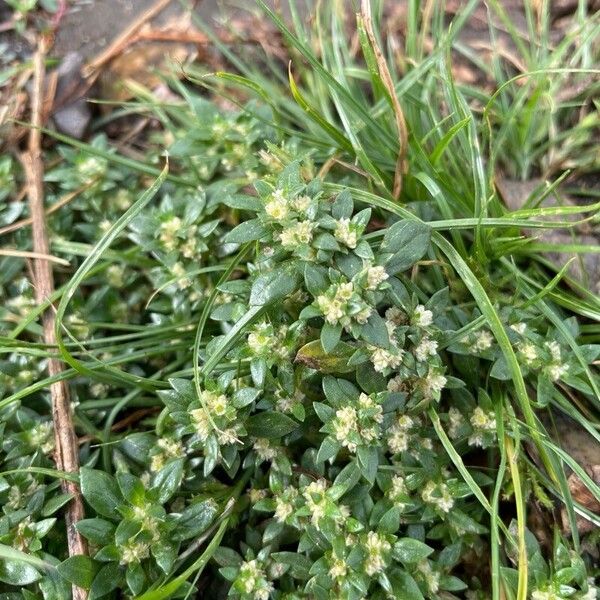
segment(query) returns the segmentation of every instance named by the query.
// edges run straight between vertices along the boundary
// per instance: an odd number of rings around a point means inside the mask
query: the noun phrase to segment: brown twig
[[[400,146],[395,169],[393,193],[394,198],[399,198],[402,187],[402,178],[407,168],[406,158],[408,143],[408,131],[406,121],[396,93],[395,87],[386,61],[378,44],[373,28],[370,3],[370,0],[362,0],[360,17],[361,16],[366,32],[375,55],[380,77],[390,97],[394,114],[399,137],[399,146]]]
[[[44,97],[45,59],[47,49],[45,40],[41,38],[34,56],[34,81],[31,98],[31,126],[29,134],[28,151],[21,156],[27,183],[29,202],[32,221],[34,252],[49,255],[49,243],[46,229],[44,207],[43,168],[41,149],[41,132]],[[50,385],[55,441],[55,452],[54,459],[58,470],[76,474],[79,469],[79,459],[77,442],[74,430],[68,387],[64,379]],[[65,515],[69,556],[87,554],[87,545],[84,539],[73,526],[84,517],[84,508],[80,489],[76,483],[63,480],[62,485],[65,492],[72,494],[73,498],[67,506]],[[54,289],[53,273],[50,263],[44,259],[36,258],[34,265],[36,302],[42,303],[52,296]],[[44,342],[50,346],[56,346],[55,329],[55,318],[52,310],[46,310],[42,317]],[[55,358],[49,358],[48,363],[48,374],[52,377],[59,375],[63,370],[63,364]],[[87,593],[82,589],[73,585],[73,600],[85,600]]]

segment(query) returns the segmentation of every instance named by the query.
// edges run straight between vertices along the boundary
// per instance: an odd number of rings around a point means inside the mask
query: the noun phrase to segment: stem
[[[33,247],[35,252],[42,255],[49,255],[49,244],[45,221],[43,175],[44,171],[41,152],[41,132],[44,89],[46,45],[44,40],[40,39],[34,58],[34,76],[31,103],[31,128],[29,134],[28,151],[21,156],[25,174],[32,222]],[[65,379],[50,383],[55,442],[54,460],[58,470],[68,473],[77,473],[79,469],[79,458],[77,440],[75,435],[70,400],[69,389]],[[80,490],[77,483],[64,478],[62,485],[64,491],[74,496],[67,506],[65,518],[69,556],[82,555],[87,554],[87,544],[75,527],[76,522],[84,518],[84,506]],[[45,303],[54,293],[54,282],[51,264],[46,258],[34,258],[34,285],[37,304]],[[54,312],[52,308],[45,310],[42,317],[44,342],[50,346],[56,345]],[[48,373],[50,377],[60,376],[63,371],[63,364],[57,358],[48,358]],[[85,600],[87,595],[86,591],[73,585],[73,600]]]

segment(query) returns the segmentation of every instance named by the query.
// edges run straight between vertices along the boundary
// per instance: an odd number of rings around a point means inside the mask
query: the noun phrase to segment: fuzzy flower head
[[[371,361],[376,372],[383,372],[389,369],[394,369],[400,366],[404,354],[403,350],[395,347],[391,350],[375,347],[370,347],[371,355]]]
[[[489,331],[485,330],[480,330],[474,334],[474,341],[469,348],[472,353],[477,353],[482,352],[491,348],[494,339],[492,335]]]
[[[352,249],[356,248],[358,240],[358,234],[357,227],[353,224],[352,224],[348,218],[343,218],[337,221],[334,232],[334,235],[337,240],[347,246],[348,248]]]
[[[303,221],[297,222],[295,224],[288,227],[279,234],[279,240],[284,248],[288,250],[294,250],[300,246],[310,244],[313,238],[313,231],[316,226],[314,222],[307,220]]]
[[[439,399],[441,392],[446,385],[447,379],[445,376],[434,369],[430,368],[426,376],[418,381],[418,386],[425,397],[429,399]]]
[[[366,536],[362,544],[366,555],[364,562],[364,570],[367,575],[372,576],[384,570],[387,565],[387,561],[391,550],[391,544],[383,535],[373,531],[369,531]]]
[[[451,495],[448,487],[444,482],[436,483],[433,481],[428,481],[421,492],[422,501],[435,507],[445,513],[449,513],[454,504],[454,500]]]
[[[366,286],[368,290],[374,290],[378,288],[381,284],[389,278],[388,274],[383,266],[372,266],[367,269],[367,284]]]
[[[414,326],[422,328],[427,327],[431,325],[433,321],[433,315],[432,311],[428,310],[422,305],[417,305],[413,312],[411,322]]]
[[[233,584],[235,589],[244,594],[249,594],[256,600],[268,600],[273,588],[273,584],[267,580],[266,573],[261,563],[256,560],[252,560],[241,563],[237,577]]]
[[[271,324],[263,322],[256,325],[252,331],[248,336],[247,342],[252,353],[257,356],[261,356],[265,354],[269,354],[276,343],[276,339],[273,326]]]
[[[315,305],[321,312],[326,322],[333,325],[341,324],[345,326],[349,325],[353,318],[358,322],[365,321],[371,313],[371,308],[364,305],[357,293],[352,282],[340,282],[342,283],[332,284],[325,293],[320,295],[316,298]]]
[[[470,418],[470,423],[473,429],[472,433],[468,440],[469,445],[483,447],[487,447],[495,438],[496,422],[495,413],[492,411],[486,411],[482,408],[478,406],[474,410]]]
[[[415,348],[414,351],[415,358],[420,362],[424,362],[429,358],[437,355],[438,342],[427,337],[424,337]]]
[[[567,364],[562,361],[562,357],[560,345],[555,341],[545,342],[545,345],[551,356],[551,362],[546,368],[546,372],[552,381],[557,381],[563,377],[568,372],[569,368],[568,364]]]
[[[121,564],[126,565],[134,563],[139,563],[150,556],[150,547],[148,543],[142,542],[137,542],[134,540],[130,540],[120,548],[121,552]]]

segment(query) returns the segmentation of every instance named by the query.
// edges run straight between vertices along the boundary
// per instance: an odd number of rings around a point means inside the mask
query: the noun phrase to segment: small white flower
[[[172,272],[176,280],[178,287],[182,290],[188,288],[192,283],[190,278],[186,276],[186,271],[183,265],[179,261],[172,266]]]
[[[347,566],[345,561],[337,557],[333,556],[329,564],[331,565],[329,571],[329,575],[334,579],[340,579],[344,577],[347,573]]]
[[[320,311],[322,312],[325,319],[329,324],[334,325],[343,318],[345,314],[342,303],[336,299],[331,299],[325,295],[320,295],[317,299],[317,304]]]
[[[490,348],[494,339],[492,335],[489,331],[485,330],[481,330],[475,333],[475,341],[470,348],[471,352],[479,352],[484,351]]]
[[[555,341],[545,342],[545,346],[546,346],[550,352],[553,361],[557,362],[561,362],[561,352],[560,345]]]
[[[538,358],[538,353],[537,349],[531,342],[525,341],[526,342],[519,343],[517,347],[520,355],[523,359],[526,364],[531,366]]]
[[[521,335],[523,335],[526,329],[526,323],[522,322],[518,322],[520,323],[515,323],[511,325],[510,326],[511,329],[517,333]]]
[[[421,380],[421,387],[426,397],[430,398],[437,394],[439,394],[445,386],[447,382],[447,378],[441,374],[431,369],[430,369],[426,377]]]
[[[568,372],[569,368],[567,364],[552,364],[548,369],[548,374],[551,380],[556,381],[560,379]]]
[[[405,390],[406,385],[404,381],[399,374],[388,381],[387,387],[388,391],[393,392],[401,392]]]
[[[295,198],[292,203],[294,209],[298,212],[303,213],[307,211],[309,207],[311,202],[311,197],[304,195],[302,195]]]
[[[263,489],[251,488],[249,489],[248,494],[251,504],[253,505],[257,503],[261,500],[267,497],[267,490]]]
[[[351,227],[349,218],[343,218],[338,220],[334,231],[334,235],[336,239],[352,249],[356,248],[358,239],[356,230]]]
[[[454,501],[446,484],[442,483],[437,484],[433,481],[429,481],[422,490],[421,496],[424,502],[435,506],[447,514],[451,510],[454,504]]]
[[[374,266],[368,268],[367,275],[367,289],[374,290],[378,288],[380,284],[389,278],[389,276],[385,270],[384,266]]]
[[[391,482],[391,487],[387,490],[386,495],[398,508],[403,509],[406,504],[400,500],[401,497],[406,496],[408,492],[405,483],[404,478],[399,475],[394,475]]]
[[[316,225],[314,222],[306,220],[306,221],[299,222],[294,225],[287,228],[279,235],[279,239],[283,247],[287,249],[293,249],[302,244],[308,244],[312,241],[313,235],[313,230]]]
[[[448,412],[449,424],[448,431],[449,436],[453,439],[457,439],[460,427],[464,424],[464,419],[462,414],[459,410],[452,406]]]
[[[148,543],[131,541],[121,547],[121,564],[126,565],[132,563],[138,563],[150,556],[150,547]]]
[[[425,336],[415,348],[414,352],[416,359],[420,362],[426,361],[429,356],[434,356],[437,354],[438,342],[431,339]]]
[[[229,428],[218,432],[217,438],[218,436],[218,441],[220,445],[231,445],[239,442],[237,431],[233,428]]]
[[[355,315],[354,314],[354,319],[360,324],[365,324],[368,320],[371,315],[373,310],[372,307],[368,306],[364,308],[360,311],[360,312]]]
[[[292,514],[294,509],[292,504],[281,498],[277,497],[275,500],[276,504],[275,513],[275,519],[280,522],[285,522],[286,519]]]
[[[407,430],[402,429],[396,425],[388,429],[387,442],[390,451],[394,454],[396,454],[407,451],[409,446],[410,436]]]
[[[426,327],[432,324],[433,320],[433,313],[422,305],[417,305],[413,313],[412,318],[412,322],[415,326],[420,327]]]
[[[182,220],[178,217],[174,216],[161,224],[160,228],[159,239],[166,250],[170,251],[175,249],[178,244],[178,234],[182,228]]]
[[[417,565],[417,569],[423,574],[430,594],[435,594],[439,591],[440,579],[440,573],[433,570],[428,560],[423,560]]]
[[[381,372],[389,368],[396,368],[401,364],[404,351],[396,348],[394,353],[382,348],[371,347],[371,361],[376,372]]]
[[[108,283],[111,287],[118,288],[123,287],[124,283],[124,276],[125,270],[123,266],[117,264],[113,264],[108,267],[106,273]]]
[[[204,408],[198,408],[190,411],[190,416],[195,427],[197,433],[201,440],[204,442],[212,430],[212,426]]]
[[[282,221],[288,216],[288,207],[286,199],[282,195],[281,190],[276,190],[273,194],[271,199],[265,206],[265,211],[269,217],[277,221]]]
[[[261,460],[270,461],[274,460],[277,456],[277,450],[272,447],[268,439],[264,438],[257,438],[253,445],[253,448]]]

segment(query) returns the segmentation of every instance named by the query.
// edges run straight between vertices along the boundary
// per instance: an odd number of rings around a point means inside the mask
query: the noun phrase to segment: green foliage
[[[220,597],[219,585],[240,600],[435,598],[594,598],[594,534],[579,536],[574,511],[599,524],[598,516],[572,498],[567,477],[571,469],[596,498],[599,485],[562,449],[549,422],[564,412],[597,443],[600,338],[598,298],[541,257],[520,228],[572,227],[573,222],[557,222],[580,208],[537,208],[547,190],[538,192],[521,212],[507,213],[492,183],[497,173],[524,176],[547,165],[552,151],[556,170],[581,151],[583,173],[593,164],[587,123],[576,122],[570,105],[543,112],[540,104],[579,72],[559,68],[571,43],[576,47],[572,65],[588,68],[591,47],[575,34],[551,49],[544,18],[529,47],[519,38],[517,46],[532,73],[523,85],[510,78],[497,55],[486,72],[497,85],[495,93],[454,83],[445,56],[465,50],[456,37],[475,2],[446,31],[440,6],[434,3],[430,26],[437,45],[426,55],[419,3],[409,3],[405,44],[407,63],[391,73],[411,133],[400,201],[391,196],[399,147],[395,120],[367,38],[361,34],[362,56],[349,48],[341,3],[323,3],[314,25],[306,26],[292,9],[292,30],[267,9],[293,56],[292,80],[282,76],[269,57],[259,69],[228,53],[239,74],[208,76],[191,66],[188,82],[167,81],[182,101],[166,104],[149,94],[138,105],[158,116],[164,129],[149,136],[143,162],[119,154],[103,134],[86,143],[61,138],[45,176],[48,208],[74,193],[72,201],[48,217],[53,253],[69,259],[71,267],[56,272],[58,350],[40,343],[42,330],[23,258],[1,256],[0,461],[0,594],[8,598],[68,598],[71,583],[88,590],[90,598]],[[90,557],[67,555],[63,513],[70,499],[52,462],[54,442],[48,384],[58,378],[69,381],[82,465],[78,478],[87,515],[75,526],[90,545]],[[19,164],[7,156],[0,159],[0,227],[27,216],[27,206],[17,199]],[[543,510],[553,548],[540,544],[527,528],[522,509],[535,503]],[[229,97],[239,108],[223,110],[196,90],[195,82]],[[46,361],[58,353],[72,367],[56,378],[45,377]],[[10,234],[11,246],[31,251],[29,231],[20,227]],[[599,27],[595,18],[578,25],[589,36]],[[170,171],[161,167],[166,144]],[[492,1],[490,8],[502,17],[503,7]],[[559,535],[567,520],[570,539]]]

